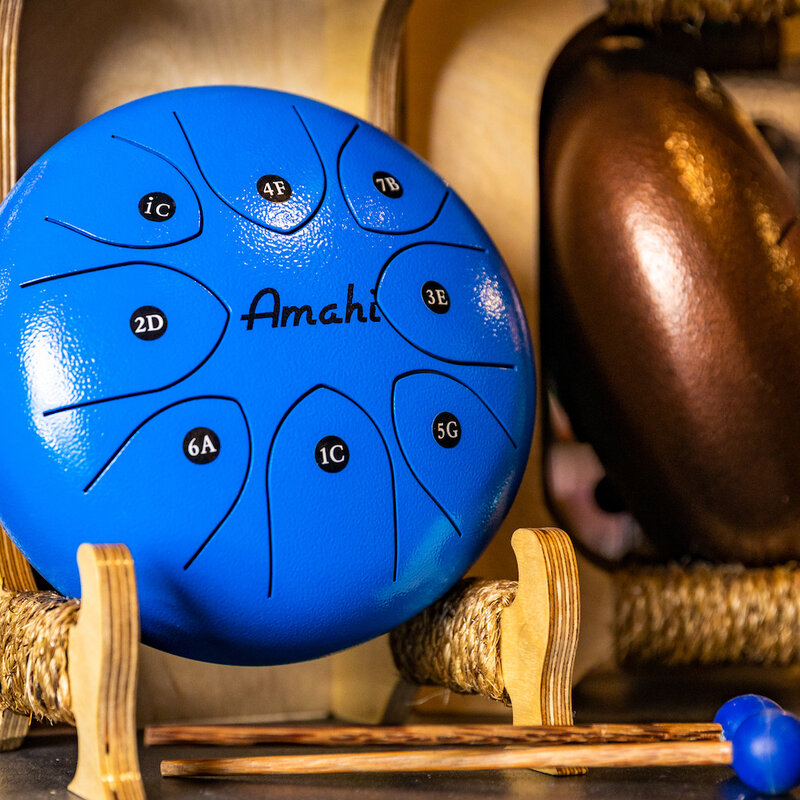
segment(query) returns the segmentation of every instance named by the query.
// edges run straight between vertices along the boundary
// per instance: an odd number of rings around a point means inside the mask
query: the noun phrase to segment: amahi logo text
[[[247,322],[247,331],[252,330],[256,320],[269,320],[271,328],[284,327],[296,327],[303,323],[309,325],[323,324],[322,325],[376,322],[381,321],[375,300],[365,304],[354,301],[354,284],[348,284],[346,300],[342,307],[337,303],[331,303],[322,307],[316,315],[311,305],[282,305],[280,294],[277,289],[267,288],[260,290],[252,299],[248,313],[241,316],[241,320]]]

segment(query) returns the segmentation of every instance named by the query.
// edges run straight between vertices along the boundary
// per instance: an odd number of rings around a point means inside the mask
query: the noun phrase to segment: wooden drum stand
[[[88,800],[141,800],[145,796],[139,772],[135,718],[136,679],[139,636],[139,615],[133,561],[125,545],[81,545],[77,554],[83,596],[80,603],[48,592],[37,591],[31,568],[3,531],[0,537],[0,602],[3,670],[0,679],[0,704],[3,708],[0,726],[0,749],[9,750],[21,746],[32,718],[75,724],[78,731],[78,766],[69,790]]]
[[[83,595],[80,603],[48,592],[37,592],[29,565],[3,532],[0,542],[0,625],[5,647],[0,685],[1,726],[0,747],[7,750],[21,746],[31,718],[76,724],[78,736],[78,767],[68,789],[86,800],[139,800],[145,797],[138,764],[135,716],[136,673],[139,624],[133,561],[124,545],[82,545],[77,554]],[[481,694],[511,703],[515,724],[570,725],[572,671],[579,626],[579,604],[576,561],[568,536],[558,529],[517,530],[512,541],[519,565],[520,582],[463,580],[447,596],[392,634],[394,655],[406,679]],[[560,769],[557,774],[580,774],[584,769]]]

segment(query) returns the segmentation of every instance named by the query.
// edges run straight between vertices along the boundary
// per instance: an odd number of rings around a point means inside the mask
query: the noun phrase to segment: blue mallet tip
[[[735,697],[724,704],[717,713],[713,721],[722,727],[724,739],[731,741],[742,722],[749,717],[768,709],[781,710],[778,704],[766,697],[755,694],[748,694]]]
[[[742,721],[732,739],[732,766],[741,781],[761,793],[774,795],[788,792],[800,783],[800,719],[793,715],[774,708],[768,708]]]

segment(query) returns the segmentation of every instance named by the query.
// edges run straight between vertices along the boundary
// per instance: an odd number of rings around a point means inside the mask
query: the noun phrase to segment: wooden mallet
[[[234,728],[216,727],[216,734],[207,726],[192,740],[218,743],[289,742],[309,744],[439,744],[445,741],[496,746],[480,749],[428,749],[392,752],[345,753],[163,761],[161,767],[163,777],[374,772],[457,771],[519,768],[731,765],[743,782],[762,793],[781,794],[800,784],[800,720],[764,698],[749,694],[729,701],[717,712],[714,725],[602,725],[512,728],[508,726],[435,726],[425,735],[425,726],[368,729],[360,728],[313,728],[304,734],[293,727],[280,739],[280,729],[248,727],[238,739]],[[190,729],[162,729],[148,732],[147,743],[187,742]],[[497,743],[526,742],[525,746],[498,748]]]

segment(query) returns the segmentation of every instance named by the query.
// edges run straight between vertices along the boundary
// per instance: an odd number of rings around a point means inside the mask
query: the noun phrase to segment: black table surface
[[[585,777],[557,778],[525,770],[391,774],[280,776],[186,779],[161,779],[158,766],[162,759],[259,755],[298,752],[298,748],[270,746],[235,748],[190,746],[140,747],[141,770],[148,798],[202,798],[300,800],[502,800],[620,800],[676,798],[687,800],[751,800],[758,796],[742,787],[726,767],[593,769]],[[800,670],[737,669],[716,670],[648,670],[637,673],[601,672],[591,675],[576,688],[574,699],[577,722],[654,721],[710,721],[717,707],[732,695],[753,691],[769,695],[790,711],[800,712]],[[0,800],[45,800],[75,798],[66,789],[75,769],[77,748],[75,732],[67,728],[35,727],[20,750],[0,754]],[[792,797],[800,800],[800,789]],[[448,721],[488,721],[478,719]]]

